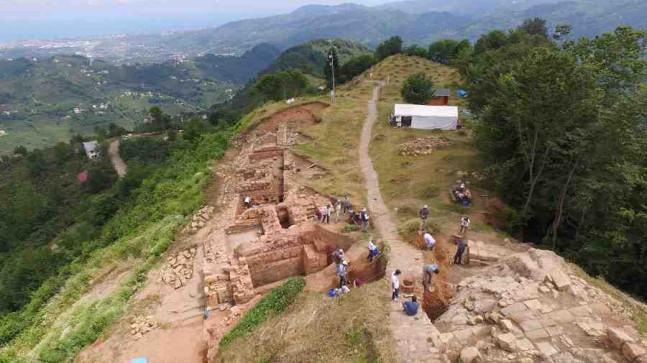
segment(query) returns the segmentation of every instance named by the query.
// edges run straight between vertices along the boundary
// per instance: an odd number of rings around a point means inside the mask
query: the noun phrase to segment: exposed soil
[[[316,114],[330,105],[320,102],[312,102],[290,107],[277,112],[261,120],[254,130],[262,132],[277,132],[279,124],[284,123],[291,127],[311,125],[319,121]]]
[[[125,164],[124,160],[120,157],[119,150],[120,139],[115,139],[110,143],[109,150],[109,156],[114,167],[119,177],[125,176],[127,169],[126,162]]]

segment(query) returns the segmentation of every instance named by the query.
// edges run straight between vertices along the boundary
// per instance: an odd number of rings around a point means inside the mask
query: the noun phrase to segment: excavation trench
[[[450,299],[454,296],[454,287],[449,283],[452,267],[450,263],[451,249],[452,244],[447,236],[441,235],[435,235],[437,242],[433,252],[425,252],[425,263],[434,263],[438,265],[440,273],[432,275],[432,290],[423,292],[422,301],[422,306],[429,319],[433,322],[446,312],[448,308]],[[414,243],[424,249],[425,243],[421,235],[414,236]]]

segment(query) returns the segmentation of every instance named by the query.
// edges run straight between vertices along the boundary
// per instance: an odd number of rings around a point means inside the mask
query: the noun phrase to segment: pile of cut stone
[[[152,316],[142,317],[141,316],[133,319],[131,325],[131,334],[135,339],[139,339],[152,330],[156,328],[157,325]]]
[[[647,362],[647,344],[641,338],[626,311],[622,311],[620,302],[574,274],[562,258],[549,251],[531,249],[527,252],[512,255],[478,275],[467,278],[461,281],[457,292],[450,302],[448,310],[434,322],[439,331],[436,347],[452,361],[458,358],[463,362],[531,362],[578,363]]]
[[[400,155],[407,156],[413,156],[426,155],[430,154],[438,148],[441,147],[447,146],[450,144],[450,140],[448,138],[440,136],[428,136],[426,137],[417,138],[414,140],[400,145],[399,150]]]
[[[162,282],[171,285],[176,289],[183,287],[187,280],[191,279],[193,275],[193,261],[197,252],[196,248],[191,248],[173,255],[169,256],[167,260],[167,265],[162,274]]]
[[[201,228],[202,228],[211,217],[214,211],[214,207],[210,206],[205,206],[196,212],[192,218],[192,220],[187,230],[192,234],[197,232]]]

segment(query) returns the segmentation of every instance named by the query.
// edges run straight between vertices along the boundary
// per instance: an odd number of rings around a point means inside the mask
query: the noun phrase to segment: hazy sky
[[[341,0],[0,0],[0,41],[7,41],[40,38],[79,37],[93,35],[133,32],[143,32],[170,29],[190,29],[221,24],[228,21],[283,13],[294,10],[300,6],[314,3],[331,5],[349,2]],[[356,0],[352,2],[368,5],[374,5],[386,2],[388,0]]]

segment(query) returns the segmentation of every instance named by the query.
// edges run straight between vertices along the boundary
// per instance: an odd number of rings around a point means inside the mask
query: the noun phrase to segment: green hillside
[[[103,60],[95,60],[79,56],[56,56],[46,59],[22,59],[0,61],[0,127],[5,133],[0,139],[0,154],[7,154],[20,144],[31,149],[69,140],[72,135],[94,133],[96,127],[106,128],[111,122],[130,129],[142,124],[151,106],[158,105],[166,112],[173,115],[203,110],[214,104],[226,101],[239,89],[260,71],[268,66],[279,53],[275,48],[265,45],[260,45],[240,57],[206,56],[156,64],[115,66]]]

